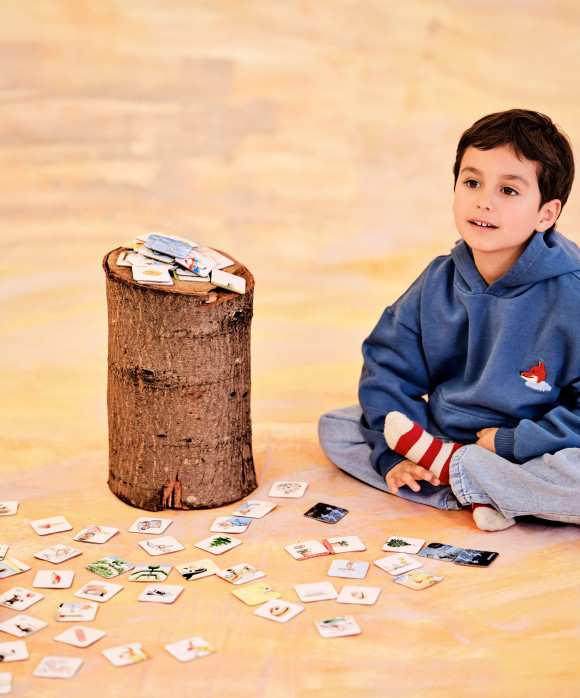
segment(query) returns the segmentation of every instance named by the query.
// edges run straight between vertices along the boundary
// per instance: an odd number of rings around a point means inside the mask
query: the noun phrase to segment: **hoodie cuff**
[[[499,428],[495,435],[494,444],[497,455],[511,461],[515,460],[514,450],[515,448],[515,429]]]

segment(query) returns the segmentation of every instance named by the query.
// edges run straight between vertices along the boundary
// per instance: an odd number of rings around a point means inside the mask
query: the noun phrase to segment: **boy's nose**
[[[491,198],[488,191],[482,188],[479,191],[479,196],[477,202],[478,207],[486,210],[490,210],[492,206]]]

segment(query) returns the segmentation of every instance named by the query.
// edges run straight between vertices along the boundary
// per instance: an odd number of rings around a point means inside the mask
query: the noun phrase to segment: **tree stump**
[[[246,278],[246,293],[242,295],[217,287],[210,283],[175,281],[173,286],[145,286],[133,281],[131,269],[114,264],[123,248],[116,248],[104,257],[108,311],[108,364],[109,488],[124,502],[144,510],[212,508],[238,501],[257,487],[252,454],[250,401],[251,396],[250,329],[253,307],[254,278],[237,260],[227,271]]]

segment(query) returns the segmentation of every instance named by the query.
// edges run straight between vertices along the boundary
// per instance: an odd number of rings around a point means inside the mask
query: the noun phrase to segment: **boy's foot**
[[[472,504],[473,516],[475,523],[479,529],[487,531],[498,531],[507,529],[516,523],[515,518],[507,518],[498,511],[489,505],[483,504]]]
[[[386,415],[384,431],[386,442],[391,449],[413,462],[429,470],[437,476],[441,484],[449,485],[449,465],[452,455],[463,445],[458,443],[449,443],[443,442],[427,432],[419,425],[400,412],[391,412]]]

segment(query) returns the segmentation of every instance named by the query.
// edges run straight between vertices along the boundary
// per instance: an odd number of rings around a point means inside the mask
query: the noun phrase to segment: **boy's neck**
[[[475,265],[480,274],[488,286],[492,284],[500,278],[510,270],[518,260],[527,246],[527,242],[522,248],[518,250],[486,252],[476,250],[472,250]]]

